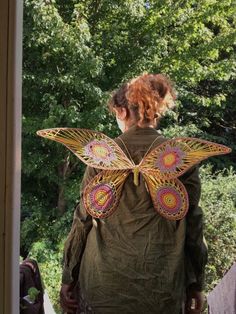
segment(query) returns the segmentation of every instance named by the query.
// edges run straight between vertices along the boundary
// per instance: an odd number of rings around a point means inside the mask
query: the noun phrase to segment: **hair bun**
[[[146,123],[150,123],[155,119],[161,117],[167,109],[173,107],[174,101],[176,97],[171,81],[165,76],[161,74],[143,74],[127,83],[122,85],[118,90],[114,92],[110,101],[109,106],[111,110],[115,108],[126,108],[133,112],[137,121],[141,124]]]
[[[128,102],[128,107],[132,110],[134,103],[138,110],[138,120],[142,123],[147,123],[155,119],[160,117],[167,110],[169,106],[169,102],[173,103],[173,99],[175,99],[175,94],[171,83],[169,79],[165,76],[161,74],[144,74],[131,81],[129,85],[126,93],[126,97]],[[165,99],[168,93],[171,97]]]

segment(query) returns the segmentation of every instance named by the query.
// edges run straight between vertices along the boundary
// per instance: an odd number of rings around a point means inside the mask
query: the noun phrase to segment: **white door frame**
[[[21,161],[21,93],[22,71],[22,45],[23,11],[23,0],[1,0],[0,3],[0,314],[15,314],[19,313],[19,249],[20,209],[20,183]]]

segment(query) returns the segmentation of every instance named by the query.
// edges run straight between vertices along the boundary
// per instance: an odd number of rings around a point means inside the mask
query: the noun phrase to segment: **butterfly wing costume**
[[[178,178],[194,165],[211,156],[230,153],[231,149],[226,146],[203,140],[194,138],[177,138],[168,140],[154,148],[149,150],[137,166],[131,159],[130,160],[116,142],[102,133],[86,129],[70,128],[55,128],[37,131],[37,135],[56,141],[64,145],[88,166],[102,170],[90,181],[85,188],[83,195],[83,201],[85,208],[90,215],[95,218],[105,218],[114,213],[118,206],[122,192],[122,188],[127,177],[132,173],[134,177],[134,184],[138,185],[140,173],[144,178],[155,209],[158,213],[167,219],[172,220],[177,220],[181,219],[186,215],[189,205],[188,198],[188,194],[184,186]]]

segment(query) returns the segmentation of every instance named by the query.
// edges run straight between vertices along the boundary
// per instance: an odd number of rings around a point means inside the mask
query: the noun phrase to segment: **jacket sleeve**
[[[86,211],[83,205],[82,199],[83,195],[83,189],[96,174],[96,170],[93,168],[87,167],[83,178],[81,186],[80,201],[75,208],[73,221],[71,229],[65,242],[64,251],[64,262],[62,276],[62,284],[70,284],[76,282],[77,280],[81,260],[86,243],[87,237],[92,227],[92,218]]]
[[[201,184],[199,176],[199,167],[193,167],[185,174],[181,177],[181,181],[183,182],[185,186],[189,196],[189,208],[188,212],[186,216],[186,232],[185,249],[185,253],[186,285],[187,289],[191,289],[201,291],[204,289],[205,272],[205,268],[207,261],[207,245],[203,233],[203,212],[199,204],[201,192]]]

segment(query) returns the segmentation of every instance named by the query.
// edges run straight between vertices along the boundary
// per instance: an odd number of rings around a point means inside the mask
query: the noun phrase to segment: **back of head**
[[[109,103],[109,105],[112,110],[122,108],[128,109],[130,113],[134,118],[136,120],[137,124],[141,126],[149,123],[162,116],[167,109],[173,106],[174,101],[176,97],[171,81],[165,76],[161,74],[144,74],[132,80],[128,83],[123,85],[113,94],[112,98]]]

